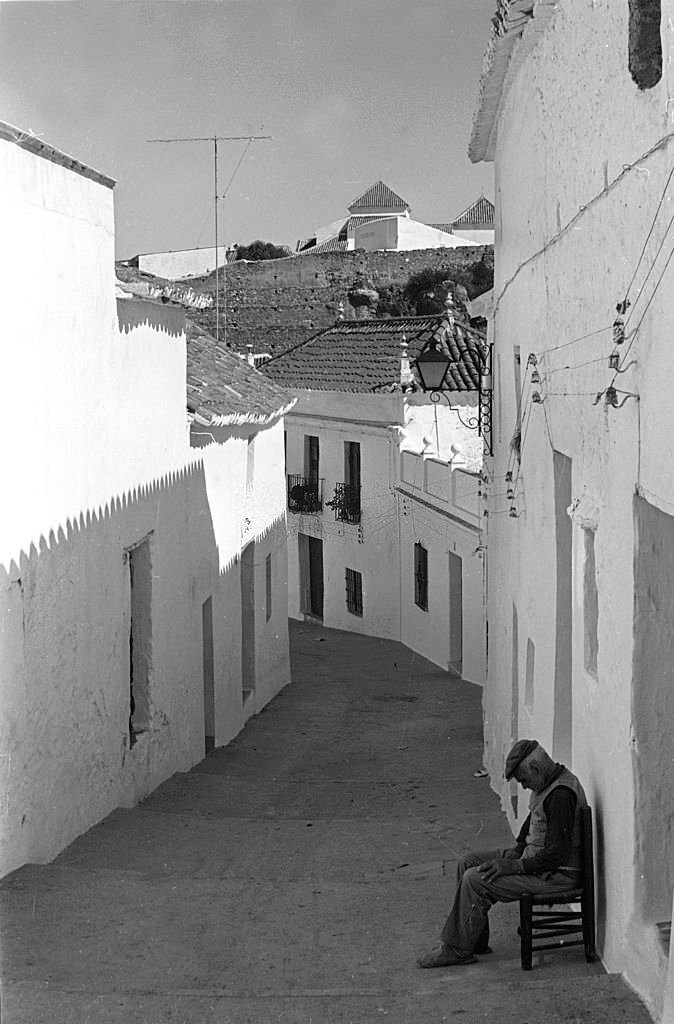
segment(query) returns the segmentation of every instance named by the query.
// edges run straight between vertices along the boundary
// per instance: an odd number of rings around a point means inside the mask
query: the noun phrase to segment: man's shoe
[[[491,946],[487,944],[478,948],[476,946],[474,953],[478,955],[483,955],[490,954],[494,951]]]
[[[459,954],[450,947],[442,945],[437,949],[425,954],[417,959],[418,966],[422,968],[430,968],[465,965],[478,962],[472,954]]]

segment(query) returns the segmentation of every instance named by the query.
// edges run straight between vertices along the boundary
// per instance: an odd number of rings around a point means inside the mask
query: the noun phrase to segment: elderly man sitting
[[[515,778],[523,788],[531,790],[529,813],[512,848],[470,853],[458,863],[456,892],[454,902],[441,934],[440,947],[417,959],[418,966],[425,968],[465,965],[476,962],[475,953],[490,953],[488,911],[498,901],[515,901],[524,893],[566,889],[573,887],[582,870],[580,811],[586,804],[585,794],[577,777],[563,765],[555,762],[536,740],[518,740],[506,759],[505,779]]]

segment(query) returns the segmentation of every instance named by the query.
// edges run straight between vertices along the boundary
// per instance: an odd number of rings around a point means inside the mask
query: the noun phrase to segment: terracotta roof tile
[[[345,236],[342,240],[339,234],[325,240],[317,245],[309,246],[294,255],[313,255],[319,253],[347,251],[347,241]]]
[[[464,391],[476,390],[479,383],[478,359],[474,353],[483,343],[483,336],[467,325],[456,324],[447,338],[447,322],[443,314],[423,317],[407,317],[373,320],[341,321],[266,362],[261,368],[262,373],[284,386],[305,389],[371,393],[395,387],[399,384],[401,367],[401,342],[405,336],[410,362],[416,359],[426,342],[435,337],[444,340],[454,361],[447,375],[451,390]]]
[[[483,195],[459,215],[452,223],[451,230],[461,227],[494,228],[495,205]]]
[[[385,209],[405,211],[410,209],[409,204],[396,193],[380,180],[371,186],[360,196],[352,202],[348,209],[350,213],[356,213],[360,209]]]
[[[287,412],[296,403],[296,396],[251,367],[243,356],[217,345],[214,338],[188,319],[186,323],[187,347],[187,405],[190,412],[197,412],[217,425],[244,423],[268,423]]]

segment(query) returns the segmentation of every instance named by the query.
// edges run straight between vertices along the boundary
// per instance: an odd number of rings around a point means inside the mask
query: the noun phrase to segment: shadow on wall
[[[179,338],[184,335],[184,311],[182,307],[175,304],[145,297],[134,298],[125,295],[123,301],[117,301],[117,319],[120,332],[127,334],[139,326],[146,325],[153,329]]]
[[[0,569],[3,610],[0,619],[0,675],[2,679],[3,717],[0,726],[0,783],[4,797],[4,824],[0,836],[0,876],[28,861],[44,862],[115,808],[135,804],[176,770],[186,770],[203,757],[205,739],[203,661],[203,608],[212,609],[219,663],[219,735],[234,735],[241,726],[241,679],[240,548],[220,566],[203,463],[199,460],[70,519]],[[245,542],[259,538],[250,530]]]
[[[599,951],[604,950],[606,934],[606,925],[608,909],[608,897],[606,887],[606,873],[605,850],[603,818],[603,807],[596,791],[592,799],[592,812],[595,831],[594,842],[595,866],[596,932],[596,944]]]

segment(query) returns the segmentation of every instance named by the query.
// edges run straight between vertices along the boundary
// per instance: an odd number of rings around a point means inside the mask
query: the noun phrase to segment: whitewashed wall
[[[205,740],[201,605],[210,597],[214,607],[215,742],[224,743],[289,679],[283,563],[284,555],[283,424],[259,432],[257,468],[247,489],[247,440],[227,432],[202,452],[190,451],[185,408],[185,338],[182,312],[174,307],[122,296],[115,302],[112,202],[111,189],[60,164],[0,140],[0,204],[2,273],[13,300],[5,308],[6,345],[2,349],[2,379],[13,382],[3,402],[2,460],[6,485],[0,516],[0,677],[1,683],[0,766],[4,798],[0,850],[0,876],[27,861],[48,861],[76,836],[120,805],[131,805],[175,771],[186,770],[203,757]],[[130,576],[127,551],[146,537],[150,552],[152,641],[149,726],[130,746]],[[240,663],[241,623],[240,556],[244,531],[257,541],[261,560],[271,551],[276,564],[272,618],[263,618],[255,638],[258,679],[252,699],[243,706]]]
[[[482,244],[478,241],[473,242],[466,237],[450,234],[404,216],[397,216],[364,223],[356,227],[354,237],[355,248],[363,248],[368,251],[383,250],[402,251],[429,248],[472,246]]]
[[[400,597],[402,642],[444,668],[450,668],[450,552],[461,559],[462,581],[463,655],[462,678],[480,685],[484,685],[486,644],[485,629],[483,557],[481,527],[481,480],[479,475],[451,469],[446,462],[403,451],[400,457],[400,475],[398,489],[401,562]],[[414,543],[421,543],[428,552],[428,608],[424,610],[415,604]]]
[[[638,695],[649,685],[664,708],[671,674],[671,630],[650,681],[640,678],[634,656],[640,628],[634,616],[635,491],[670,516],[674,511],[674,468],[667,454],[673,425],[668,393],[672,364],[672,272],[664,266],[671,250],[671,238],[656,257],[674,202],[671,189],[632,289],[632,328],[642,322],[629,356],[637,362],[615,380],[616,388],[641,395],[616,410],[593,400],[613,379],[608,366],[615,306],[627,291],[672,166],[672,3],[663,2],[664,75],[659,85],[642,93],[631,80],[627,66],[627,7],[604,0],[573,0],[558,7],[549,29],[517,73],[500,111],[496,155],[497,232],[494,329],[499,404],[489,534],[489,668],[485,698],[487,758],[494,782],[502,778],[503,758],[514,736],[535,736],[552,749],[555,732],[554,674],[555,670],[556,576],[553,449],[572,459],[572,715],[571,766],[583,780],[597,820],[599,947],[608,970],[621,971],[659,1015],[667,963],[652,910],[647,907],[643,867],[644,847],[649,844],[638,787],[656,783],[655,759],[666,773],[673,759],[671,716],[665,713],[647,734],[640,718]],[[514,465],[519,519],[504,514],[505,472],[514,463],[508,447],[516,421],[514,345],[521,351],[524,426],[521,471]],[[598,607],[598,659],[596,673],[587,666],[586,639],[591,629],[585,542],[587,530],[595,530]],[[543,405],[533,405],[524,366],[531,351],[538,356]],[[662,815],[671,820],[671,786],[662,791]],[[636,295],[655,260],[641,299]],[[504,804],[509,810],[509,790],[501,783]]]
[[[324,545],[324,622],[328,626],[401,641],[447,670],[449,657],[449,550],[462,557],[464,596],[464,678],[482,684],[485,670],[484,589],[480,542],[479,476],[459,470],[451,471],[448,462],[400,451],[401,444],[423,443],[412,427],[424,428],[423,408],[415,404],[413,425],[400,395],[379,396],[324,392],[305,393],[294,410],[286,417],[288,474],[304,474],[304,435],[319,436],[320,475],[324,480],[324,501],[332,497],[335,483],[343,480],[343,447],[345,439],[361,442],[362,519],[359,525],[336,522],[329,507],[318,514],[288,514],[289,610],[291,617],[303,618],[300,594],[298,532],[321,539]],[[429,553],[429,572],[432,591],[428,613],[414,606],[414,540],[424,541]],[[351,614],[345,606],[345,567],[363,574],[363,617]],[[439,441],[446,442],[447,425],[442,417]]]
[[[140,254],[138,258],[138,267],[142,271],[171,280],[177,280],[192,276],[199,276],[209,273],[216,268],[216,259],[215,246],[181,250]],[[220,245],[218,251],[218,263],[221,267],[225,262],[226,251],[224,246]]]
[[[353,440],[361,444],[361,497],[362,517],[359,525],[335,521],[333,509],[325,507],[320,516],[289,514],[289,610],[292,617],[301,618],[297,533],[322,537],[324,558],[324,621],[327,626],[388,638],[397,638],[399,633],[398,578],[398,537],[393,487],[391,438],[388,425],[401,419],[401,399],[399,395],[379,396],[324,392],[314,392],[303,395],[295,408],[286,418],[287,442],[287,473],[304,474],[304,435],[319,436],[320,475],[324,480],[324,502],[332,498],[336,483],[344,482],[344,442]],[[363,617],[353,615],[346,608],[345,571],[347,567],[361,573],[363,578]]]

